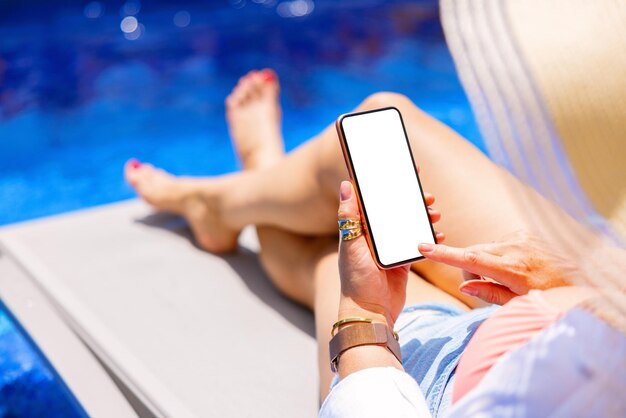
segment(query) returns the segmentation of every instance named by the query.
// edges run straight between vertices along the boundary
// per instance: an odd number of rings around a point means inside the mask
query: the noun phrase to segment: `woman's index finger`
[[[502,258],[489,252],[486,246],[479,245],[462,248],[453,247],[441,244],[432,245],[432,250],[426,252],[420,245],[420,252],[428,259],[456,267],[477,275],[491,277],[495,279],[502,278],[506,280],[509,276],[507,267]]]

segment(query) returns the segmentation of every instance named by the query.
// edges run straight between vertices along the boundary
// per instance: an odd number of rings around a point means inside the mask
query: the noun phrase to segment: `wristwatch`
[[[354,323],[340,329],[337,333],[331,340],[329,344],[330,354],[331,370],[336,373],[339,358],[343,352],[354,347],[366,345],[377,345],[385,347],[395,356],[398,361],[402,364],[402,359],[400,347],[395,335],[385,324],[379,323]]]

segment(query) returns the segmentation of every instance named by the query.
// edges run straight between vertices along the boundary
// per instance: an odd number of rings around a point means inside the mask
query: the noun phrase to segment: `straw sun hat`
[[[595,228],[614,242],[622,245],[626,239],[626,24],[626,1],[608,0],[441,0],[441,14],[446,36],[461,78],[473,107],[492,159],[507,168],[519,178],[562,207],[578,220]]]

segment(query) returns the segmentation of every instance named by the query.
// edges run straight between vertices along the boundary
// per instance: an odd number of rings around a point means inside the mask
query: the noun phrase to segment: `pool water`
[[[183,175],[215,175],[238,170],[225,123],[223,101],[239,77],[251,69],[269,67],[276,69],[281,82],[285,142],[291,151],[372,93],[383,90],[403,92],[427,112],[454,128],[482,148],[479,134],[444,41],[434,1],[235,0],[211,1],[74,1],[56,2],[31,0],[0,2],[0,225],[131,198],[134,192],[123,181],[122,166],[131,156]]]
[[[29,418],[48,417],[53,418],[60,417],[69,418],[88,417],[85,412],[53,368],[39,351],[34,343],[18,324],[0,300],[0,417],[12,417]]]

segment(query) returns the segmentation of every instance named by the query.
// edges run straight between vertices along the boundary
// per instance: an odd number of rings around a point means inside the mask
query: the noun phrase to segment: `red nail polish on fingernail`
[[[273,72],[269,71],[264,71],[263,74],[263,80],[266,81],[271,81],[275,80],[275,76]]]
[[[131,159],[129,162],[129,164],[132,169],[136,169],[140,167],[141,165],[141,163],[136,159]]]

